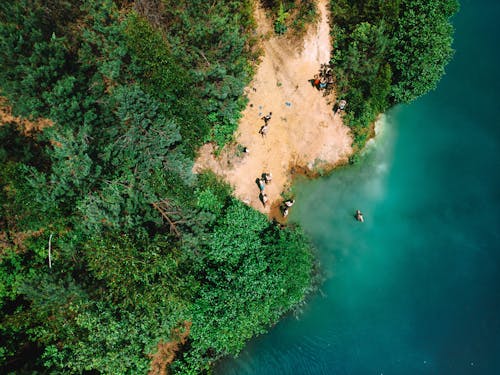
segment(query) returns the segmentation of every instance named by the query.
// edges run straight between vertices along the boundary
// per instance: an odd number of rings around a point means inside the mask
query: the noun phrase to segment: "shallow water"
[[[379,123],[377,140],[369,145],[359,165],[341,169],[324,179],[298,182],[295,188],[298,198],[290,217],[302,225],[315,243],[325,278],[320,291],[311,297],[299,319],[287,317],[266,335],[253,340],[238,359],[225,361],[216,369],[219,375],[248,374],[334,374],[338,375],[391,374],[500,374],[500,153],[500,109],[498,103],[500,84],[499,64],[500,52],[498,48],[500,4],[493,1],[463,1],[461,11],[456,17],[455,56],[437,90],[410,105],[396,108]],[[357,223],[352,216],[358,207],[364,212],[365,224]]]

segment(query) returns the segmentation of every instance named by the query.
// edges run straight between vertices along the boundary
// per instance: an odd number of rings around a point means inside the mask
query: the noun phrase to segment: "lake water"
[[[314,181],[301,181],[296,184],[297,201],[290,218],[301,224],[314,242],[325,278],[317,294],[311,297],[299,318],[287,317],[267,334],[252,341],[238,359],[222,362],[215,373],[222,375],[333,374],[338,375],[422,375],[500,374],[500,108],[499,103],[500,67],[500,1],[462,1],[460,13],[455,17],[455,56],[437,89],[409,106],[396,107],[377,125],[378,137],[367,148],[360,164],[338,170],[328,177]],[[353,214],[358,207],[365,215],[365,224],[354,221]]]

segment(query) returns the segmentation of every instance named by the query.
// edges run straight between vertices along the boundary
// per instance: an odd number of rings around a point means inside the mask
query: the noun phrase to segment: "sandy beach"
[[[264,9],[256,8],[255,13],[259,35],[261,36],[263,55],[253,80],[245,90],[249,101],[243,113],[235,137],[236,143],[248,148],[249,153],[237,153],[234,147],[226,147],[218,158],[213,155],[214,147],[209,143],[200,149],[194,168],[195,173],[208,168],[232,185],[235,196],[247,204],[272,217],[280,218],[277,208],[282,202],[282,193],[288,190],[293,178],[293,172],[297,169],[308,171],[326,170],[347,161],[351,151],[352,139],[348,128],[343,124],[341,116],[333,113],[332,106],[336,99],[334,93],[325,96],[308,82],[319,72],[321,64],[329,62],[331,49],[328,18],[327,0],[319,0],[318,5],[319,16],[317,24],[311,25],[302,40],[292,40],[273,34],[271,22],[265,16]],[[264,188],[269,201],[265,207],[259,199],[259,188],[255,180],[264,172],[272,173],[273,181]],[[267,134],[263,137],[258,131],[264,124],[262,117],[272,111]]]

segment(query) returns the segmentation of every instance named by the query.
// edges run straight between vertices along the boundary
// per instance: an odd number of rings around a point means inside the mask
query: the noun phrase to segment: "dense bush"
[[[303,298],[310,283],[312,264],[310,246],[298,229],[279,229],[264,216],[230,197],[230,188],[208,172],[197,176],[190,173],[195,150],[203,141],[214,140],[222,145],[231,138],[243,105],[242,92],[252,73],[252,9],[250,1],[137,1],[134,8],[127,6],[120,10],[112,0],[52,1],[24,0],[0,3],[0,86],[17,114],[35,118],[44,115],[54,121],[54,125],[28,137],[12,124],[0,124],[0,373],[78,373],[133,374],[146,373],[158,343],[177,339],[172,333],[186,322],[193,322],[187,343],[176,353],[176,361],[170,365],[171,373],[201,373],[215,360],[226,354],[237,354],[246,340],[266,329]],[[48,265],[48,238],[51,237],[51,269]]]
[[[334,50],[331,63],[335,68],[337,95],[347,100],[345,119],[353,132],[355,149],[361,149],[368,138],[370,131],[369,127],[380,113],[385,111],[392,105],[409,102],[434,88],[444,72],[444,68],[453,53],[451,46],[453,29],[448,19],[458,10],[457,0],[397,0],[385,1],[381,0],[357,1],[340,0],[331,2],[332,14]]]
[[[317,11],[316,2],[312,0],[303,0],[299,1],[293,0],[262,0],[261,3],[265,9],[268,9],[271,13],[274,20],[274,31],[280,35],[285,34],[289,28],[295,33],[301,33],[305,31],[306,27],[316,19],[317,15]]]

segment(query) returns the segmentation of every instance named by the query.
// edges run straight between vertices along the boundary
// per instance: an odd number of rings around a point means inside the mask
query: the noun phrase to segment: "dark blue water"
[[[427,374],[431,375],[500,374],[500,107],[498,103],[500,88],[500,1],[464,1],[460,12],[456,17],[455,56],[437,89],[409,106],[398,107],[379,123],[377,140],[369,145],[359,165],[338,170],[326,179],[299,182],[296,186],[297,202],[290,217],[302,225],[314,241],[325,277],[320,291],[314,295],[298,318],[287,317],[268,334],[253,340],[238,359],[222,363],[217,372],[224,375],[243,374],[315,374],[358,375]],[[365,224],[354,221],[353,214],[358,207],[365,213]]]

